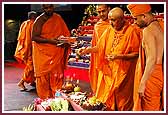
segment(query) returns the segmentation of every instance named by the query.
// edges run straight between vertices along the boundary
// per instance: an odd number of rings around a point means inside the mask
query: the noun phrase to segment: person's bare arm
[[[40,36],[41,34],[43,24],[48,20],[48,17],[45,17],[43,14],[41,17],[36,20],[33,27],[32,36],[32,41],[34,41],[38,43],[46,43],[55,44],[53,45],[57,44],[57,40],[53,39],[47,39],[43,38]]]
[[[150,30],[144,30],[143,35],[143,42],[146,58],[146,64],[143,76],[142,77],[139,88],[139,92],[140,96],[144,96],[145,85],[147,80],[148,80],[154,66],[156,62],[156,43],[154,35],[152,34]]]
[[[81,47],[77,53],[80,55],[84,55],[90,53],[94,53],[98,52],[98,50],[97,46],[93,46],[95,47],[82,48]]]
[[[107,60],[111,61],[115,59],[127,59],[125,60],[132,59],[138,57],[138,52],[134,52],[136,53],[124,54],[111,54],[106,56]]]

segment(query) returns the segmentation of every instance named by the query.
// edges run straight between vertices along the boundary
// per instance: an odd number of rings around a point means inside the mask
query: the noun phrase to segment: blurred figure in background
[[[17,85],[23,90],[26,90],[26,88],[24,84],[26,81],[26,83],[30,83],[31,85],[35,86],[35,81],[33,65],[32,58],[32,42],[31,37],[33,36],[31,36],[33,25],[34,22],[37,16],[37,13],[33,11],[29,12],[28,13],[28,20],[25,21],[21,24],[19,32],[18,39],[17,39],[18,41],[16,49],[14,56],[19,63],[23,63],[22,62],[26,65],[21,79]]]

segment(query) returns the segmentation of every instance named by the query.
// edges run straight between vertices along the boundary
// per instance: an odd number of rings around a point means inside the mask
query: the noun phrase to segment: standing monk
[[[40,98],[44,99],[54,97],[55,92],[57,89],[61,89],[63,82],[63,77],[65,66],[66,68],[68,54],[70,49],[69,45],[66,45],[62,47],[58,46],[58,39],[62,36],[70,36],[70,33],[64,21],[59,14],[55,13],[54,12],[54,8],[53,4],[44,4],[43,3],[42,8],[44,11],[36,20],[33,27],[32,37],[33,43],[33,58],[34,68],[36,80],[37,93]]]
[[[137,65],[136,72],[134,92],[134,106],[133,110],[156,111],[162,110],[162,102],[164,101],[161,101],[163,89],[163,75],[162,64],[164,45],[164,36],[163,29],[159,22],[155,19],[151,11],[151,6],[148,4],[131,4],[127,6],[129,7],[128,8],[134,18],[136,23],[139,27],[144,28],[143,31],[143,35],[142,44],[140,48],[140,53]]]
[[[97,98],[104,103],[106,103],[108,108],[113,111],[118,110],[122,111],[125,110],[132,110],[133,104],[133,89],[134,73],[136,62],[137,60],[140,40],[139,35],[135,27],[135,26],[130,25],[124,18],[124,14],[121,8],[116,7],[111,10],[108,15],[109,20],[111,24],[103,34],[100,39],[97,46],[93,47],[94,48],[80,49],[78,53],[83,54],[93,52],[98,52],[99,54],[99,61],[98,66],[99,71],[97,88],[96,95]]]
[[[29,83],[31,83],[33,85],[35,80],[34,73],[32,58],[32,43],[31,36],[33,25],[34,22],[37,16],[37,13],[33,11],[29,12],[28,13],[28,20],[25,21],[21,24],[18,37],[18,41],[16,49],[15,54],[14,56],[19,63],[23,62],[26,66],[23,73],[22,77],[18,84],[17,84],[21,89],[26,90],[26,88],[24,84],[24,82]]]
[[[103,4],[99,4],[96,6],[97,14],[98,12],[98,17],[100,18],[98,22],[95,24],[94,29],[92,40],[92,47],[96,46],[99,39],[103,33],[107,28],[109,25],[108,17],[108,13],[110,9],[111,8],[107,5]],[[90,82],[93,93],[96,93],[97,86],[98,72],[97,67],[98,69],[97,65],[98,67],[97,63],[99,58],[98,59],[98,54],[94,53],[92,53],[91,56],[90,72],[89,78],[90,76]]]

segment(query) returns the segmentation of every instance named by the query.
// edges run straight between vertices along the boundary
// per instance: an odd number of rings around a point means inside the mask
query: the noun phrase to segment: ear
[[[110,11],[110,9],[112,8],[108,7],[108,11]]]
[[[146,18],[147,16],[147,14],[143,14],[143,18]]]

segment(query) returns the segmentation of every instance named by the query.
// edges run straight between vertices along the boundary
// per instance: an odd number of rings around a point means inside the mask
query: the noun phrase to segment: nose
[[[109,20],[109,23],[112,24],[112,22],[113,21]]]
[[[110,20],[109,19],[109,22],[112,26],[114,22],[115,21]]]
[[[103,14],[103,12],[100,12],[101,17]]]
[[[47,11],[51,11],[51,8],[49,7],[48,6]]]

